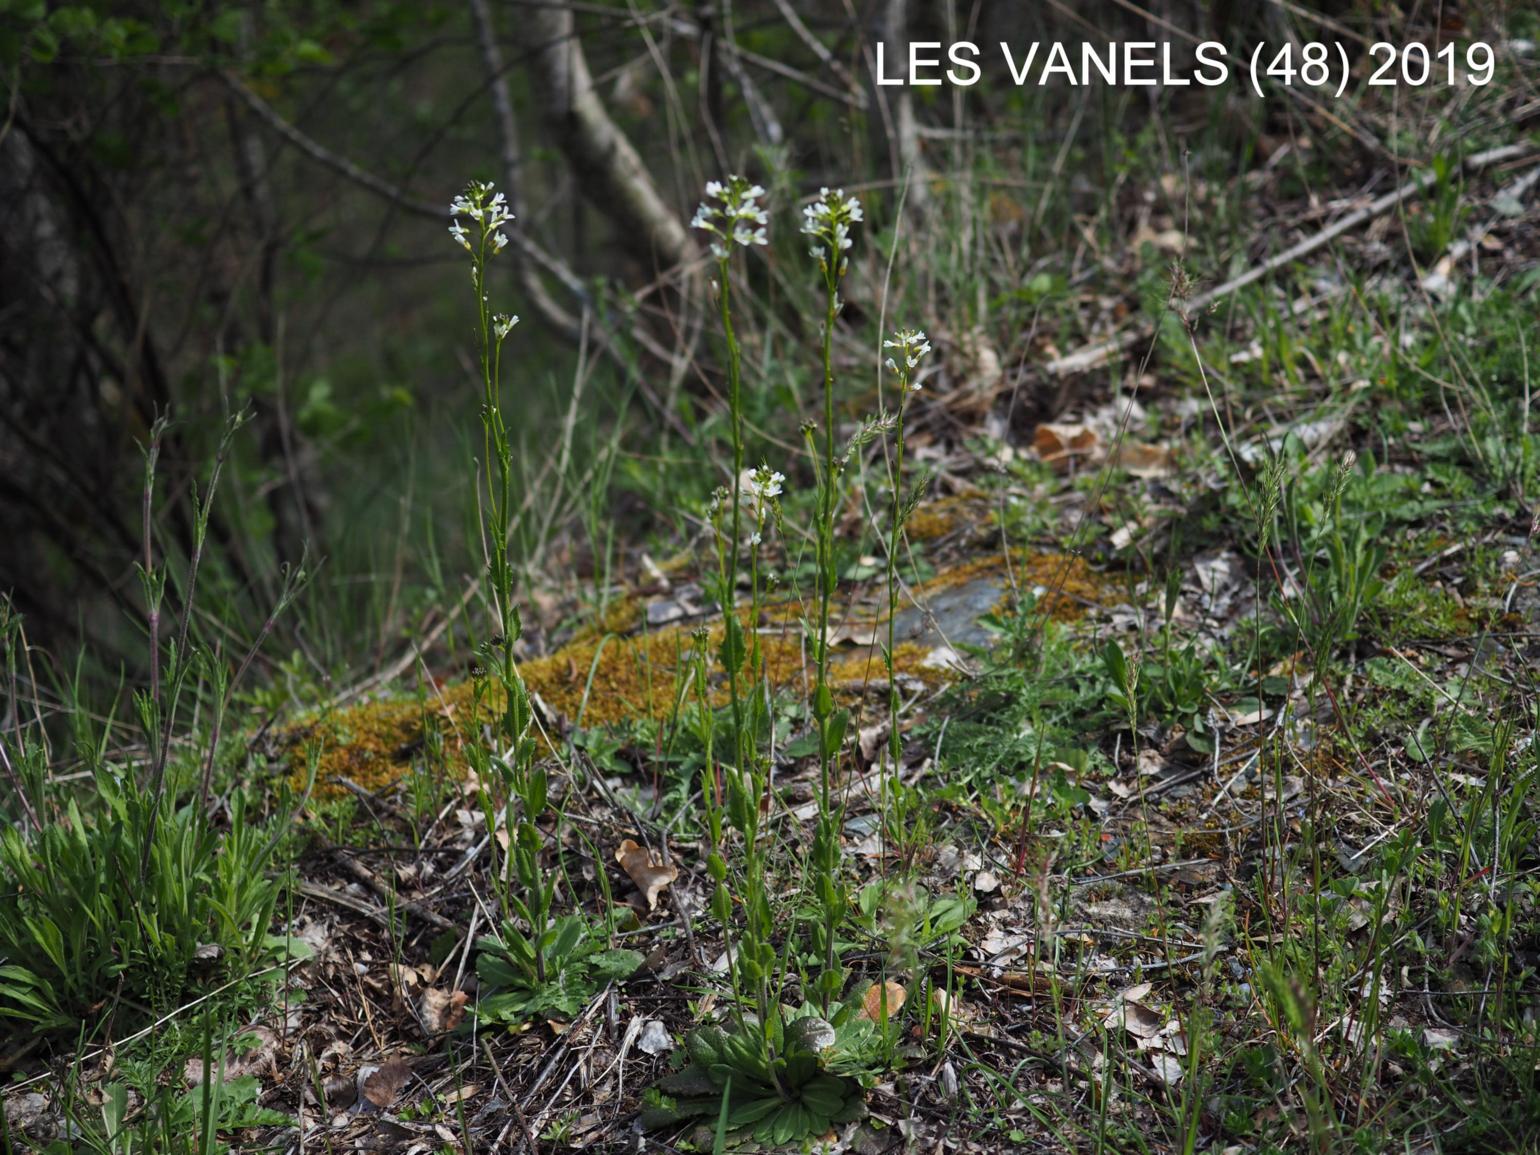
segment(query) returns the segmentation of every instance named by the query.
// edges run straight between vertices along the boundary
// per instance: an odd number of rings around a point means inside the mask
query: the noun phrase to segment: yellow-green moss
[[[932,541],[946,536],[957,530],[978,525],[990,512],[976,493],[950,496],[924,503],[913,511],[905,523],[905,533],[913,541],[921,542]]]
[[[672,711],[679,660],[691,651],[693,627],[676,626],[632,635],[582,636],[548,655],[524,662],[520,667],[527,686],[549,709],[582,726],[606,726],[637,720],[665,721]],[[345,777],[370,790],[386,786],[403,775],[423,743],[425,718],[436,718],[451,759],[456,759],[460,733],[468,732],[475,703],[476,683],[466,681],[429,689],[422,698],[375,701],[308,718],[287,732],[295,780],[304,780],[304,748],[310,740],[321,744],[317,792],[338,793],[337,779]],[[1044,595],[1049,612],[1056,618],[1075,618],[1085,611],[1081,601],[1101,601],[1110,583],[1077,557],[1020,553],[1010,558],[1018,586],[1043,586],[1060,592]],[[776,689],[798,692],[811,677],[812,648],[803,640],[794,604],[766,614],[759,640],[766,675]],[[849,701],[884,678],[881,656],[872,647],[860,646],[831,663],[831,681]],[[1006,558],[997,554],[949,569],[920,588],[920,595],[1006,571]],[[895,649],[896,671],[937,686],[952,676],[944,668],[926,664],[930,650],[908,642]],[[641,620],[639,601],[620,602],[605,619],[617,627]],[[724,705],[727,696],[713,659],[712,702]],[[484,716],[499,708],[501,694],[488,685],[482,707]],[[722,626],[709,627],[712,655],[721,642]]]

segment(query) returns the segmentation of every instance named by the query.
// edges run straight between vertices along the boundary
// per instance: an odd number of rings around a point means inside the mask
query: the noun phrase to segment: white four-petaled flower
[[[911,372],[918,367],[924,357],[931,352],[932,347],[924,332],[919,330],[898,330],[892,338],[884,341],[884,348],[896,350],[898,358],[904,363],[901,367],[892,357],[887,360],[887,366],[902,377],[909,392],[917,392],[921,386],[910,378]]]
[[[762,499],[770,499],[780,496],[785,478],[781,472],[769,470],[768,466],[762,465],[755,472],[753,476],[753,484],[756,495]]]
[[[848,268],[848,258],[844,254],[852,247],[851,226],[864,219],[862,206],[855,196],[846,196],[843,189],[831,190],[825,187],[820,190],[819,199],[804,208],[801,232],[811,238],[810,255],[841,275]]]
[[[474,254],[478,251],[472,240],[472,233],[457,219],[464,215],[478,224],[478,240],[482,244],[490,243],[494,254],[501,251],[508,243],[508,237],[499,229],[515,219],[508,208],[505,194],[494,191],[494,186],[487,182],[472,182],[465,191],[454,198],[448,208],[453,219],[448,231],[457,243]]]
[[[711,234],[710,251],[719,261],[727,258],[733,244],[745,247],[768,245],[767,231],[768,213],[757,203],[765,194],[765,188],[734,175],[725,181],[708,181],[705,187],[706,200],[699,205],[690,226]]]

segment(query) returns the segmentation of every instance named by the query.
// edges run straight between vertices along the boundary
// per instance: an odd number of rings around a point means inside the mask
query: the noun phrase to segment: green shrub
[[[140,1016],[171,1007],[196,984],[251,964],[264,952],[279,888],[269,869],[276,843],[251,823],[237,794],[228,832],[217,831],[196,805],[173,808],[164,800],[157,822],[153,797],[127,776],[105,767],[94,775],[100,804],[88,818],[72,799],[57,820],[30,834],[14,824],[0,831],[0,1018],[30,1022],[36,1030],[72,1029],[120,1006]]]

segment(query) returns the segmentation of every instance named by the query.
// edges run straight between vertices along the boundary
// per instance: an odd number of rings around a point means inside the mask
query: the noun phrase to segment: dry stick
[[[529,70],[541,115],[553,132],[555,142],[586,195],[617,228],[623,247],[645,266],[684,267],[700,254],[685,224],[662,194],[631,140],[610,115],[591,73],[572,11],[560,5],[528,9],[520,22],[525,38],[532,43]]]
[[[403,898],[366,866],[352,857],[344,848],[337,847],[335,857],[342,866],[388,903],[392,904],[440,930],[461,933],[461,928],[445,917],[417,902]]]
[[[526,215],[517,179],[519,164],[519,137],[504,66],[487,0],[470,0],[481,53],[487,75],[499,137],[504,189],[512,214],[520,221]],[[577,338],[581,328],[579,322],[548,294],[543,283],[532,269],[529,254],[521,245],[519,251],[516,269],[521,287],[530,298],[543,319],[559,328],[569,342]],[[520,226],[513,230],[517,241],[524,230]]]
[[[726,70],[738,86],[752,125],[756,133],[767,145],[780,145],[785,136],[783,127],[770,106],[743,67],[743,55],[737,43],[733,19],[731,0],[721,0],[719,10],[722,20],[722,41],[725,48],[723,59]]]
[[[392,184],[328,149],[289,122],[230,71],[220,73],[221,79],[249,108],[275,132],[314,161],[413,214],[447,222],[452,216],[447,207],[416,200]],[[579,278],[562,262],[517,229],[510,230],[515,247],[560,283],[577,299],[586,303],[590,295]],[[559,327],[560,320],[547,318],[550,323]]]
[[[1405,200],[1420,194],[1438,182],[1439,177],[1431,171],[1418,176],[1271,258],[1224,283],[1191,298],[1188,307],[1191,314],[1199,313],[1215,302],[1326,246],[1343,234],[1391,210]],[[1096,368],[1109,358],[1125,351],[1152,333],[1154,325],[1147,322],[1096,345],[1089,346],[1048,363],[1044,370],[1051,376],[1059,377]],[[1476,154],[1466,159],[1463,166],[1465,172],[1474,174],[1500,163],[1515,160],[1533,163],[1537,158],[1527,145],[1506,145]]]
[[[389,929],[392,924],[385,910],[367,901],[323,885],[300,879],[294,886],[295,891],[303,897],[331,904],[350,911],[370,920],[382,927]]]
[[[852,102],[854,106],[864,111],[868,103],[865,93],[839,60],[805,24],[788,0],[774,0],[776,7],[787,24],[797,36],[832,74],[843,83],[848,91],[841,98]]]

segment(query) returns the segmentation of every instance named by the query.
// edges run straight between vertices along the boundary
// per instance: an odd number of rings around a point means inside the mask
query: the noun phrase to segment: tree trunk
[[[539,5],[524,10],[520,16],[532,40],[537,81],[543,114],[584,195],[615,225],[622,244],[648,268],[666,269],[687,264],[695,255],[696,249],[682,221],[662,197],[633,145],[611,118],[595,88],[571,11],[563,7]]]

